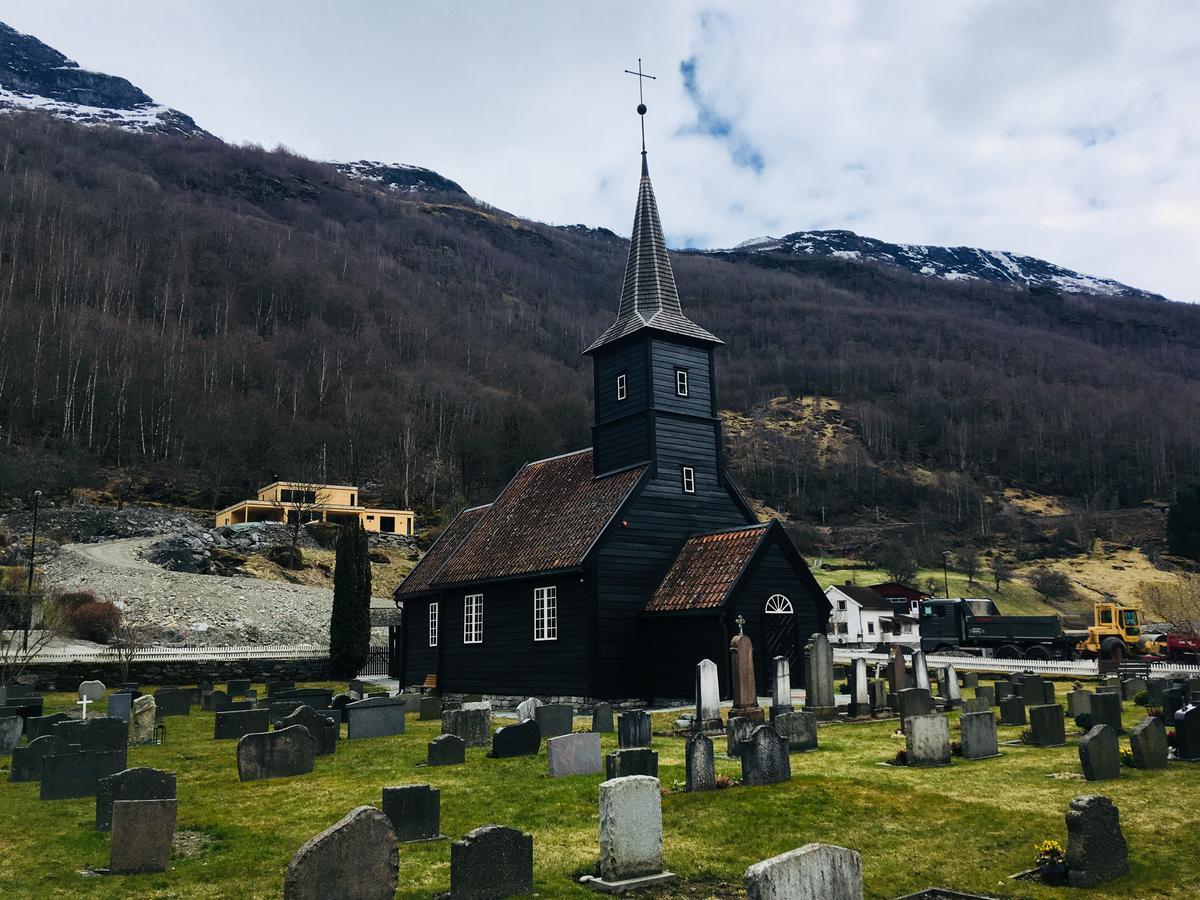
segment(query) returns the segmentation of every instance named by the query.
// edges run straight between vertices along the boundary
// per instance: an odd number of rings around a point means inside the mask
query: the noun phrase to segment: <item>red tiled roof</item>
[[[695,536],[687,540],[645,608],[646,612],[671,612],[720,608],[735,585],[769,529],[771,524],[767,523]]]
[[[593,472],[593,457],[590,449],[526,464],[491,505],[484,516],[434,579],[434,586],[473,582],[569,568],[580,565],[589,550],[637,484],[646,466],[640,466],[595,479]]]
[[[469,535],[487,510],[487,505],[462,510],[451,522],[418,563],[409,573],[396,590],[395,596],[412,595],[429,590],[433,581],[448,560]]]

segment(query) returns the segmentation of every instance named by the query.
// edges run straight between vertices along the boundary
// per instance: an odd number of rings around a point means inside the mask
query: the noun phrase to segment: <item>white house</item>
[[[919,644],[919,630],[917,617],[896,612],[891,600],[871,588],[850,584],[832,585],[824,591],[830,603],[829,637],[832,643],[849,645],[872,646],[881,643]]]

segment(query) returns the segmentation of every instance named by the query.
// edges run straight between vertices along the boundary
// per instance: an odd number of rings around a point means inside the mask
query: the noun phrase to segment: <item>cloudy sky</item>
[[[544,222],[601,225],[628,234],[638,167],[637,79],[621,73],[640,57],[657,80],[647,85],[647,142],[665,227],[674,246],[727,247],[752,236],[837,227],[896,242],[968,245],[1025,253],[1180,299],[1200,301],[1200,4],[1148,0],[763,3],[615,2],[245,2],[0,1],[0,19],[47,42],[86,67],[123,76],[226,140],[285,146],[316,159],[405,161],[432,167],[494,205]]]

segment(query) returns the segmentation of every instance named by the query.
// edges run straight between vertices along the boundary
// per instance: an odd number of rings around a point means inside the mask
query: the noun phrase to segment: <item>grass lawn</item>
[[[741,873],[754,862],[817,840],[861,851],[869,898],[891,898],[933,885],[999,896],[1040,898],[1078,895],[1005,878],[1032,865],[1034,842],[1050,837],[1066,844],[1064,814],[1071,797],[1091,793],[1108,794],[1119,806],[1133,874],[1088,894],[1093,897],[1200,897],[1200,869],[1195,864],[1195,823],[1200,817],[1200,767],[1175,762],[1165,773],[1123,769],[1120,781],[1092,785],[1048,775],[1080,772],[1074,736],[1064,748],[1002,747],[1003,757],[926,771],[881,766],[903,743],[891,735],[894,722],[821,727],[819,752],[792,755],[793,779],[787,784],[695,794],[671,793],[662,800],[666,865],[683,879],[676,887],[641,897],[741,897]],[[93,831],[94,800],[39,801],[37,784],[9,784],[5,759],[0,767],[0,898],[105,897],[263,898],[280,896],[285,866],[300,845],[360,804],[378,805],[384,785],[429,782],[442,790],[442,831],[454,839],[485,823],[505,824],[533,832],[537,890],[542,897],[596,897],[573,882],[598,861],[597,776],[548,779],[544,757],[491,760],[472,748],[465,766],[417,768],[439,724],[409,718],[407,735],[341,743],[335,756],[319,757],[312,775],[242,784],[237,779],[234,742],[213,742],[213,714],[194,710],[190,717],[168,718],[168,741],[164,746],[131,748],[128,763],[178,772],[179,828],[192,846],[165,874],[85,878],[80,869],[107,866],[109,836]],[[399,897],[428,897],[449,889],[449,841],[401,846]],[[684,778],[683,739],[656,736],[661,781],[668,787]],[[717,771],[738,777],[740,765],[725,759],[719,741]],[[48,695],[47,713],[70,704],[72,696]],[[1141,711],[1127,703],[1126,727],[1139,721]],[[671,715],[656,715],[655,731],[669,729]],[[1015,739],[1021,729],[1003,727],[1000,740]],[[615,735],[604,735],[605,751],[615,747]]]

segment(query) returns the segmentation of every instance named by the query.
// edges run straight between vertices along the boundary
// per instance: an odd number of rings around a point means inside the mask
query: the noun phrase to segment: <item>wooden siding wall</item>
[[[401,679],[401,687],[422,683],[426,676],[437,672],[437,648],[428,646],[429,605],[437,599],[406,599],[402,622],[402,635],[403,641]],[[441,637],[441,622],[439,618],[439,644]]]
[[[648,339],[642,335],[606,347],[598,351],[594,363],[595,423],[593,430],[594,466],[597,474],[613,471],[650,460],[652,452],[650,429],[647,414],[650,405],[648,375]],[[625,400],[617,400],[616,379],[621,372],[627,374],[627,396]]]
[[[591,647],[590,634],[592,617],[590,583],[581,582],[581,575],[563,575],[508,582],[498,582],[440,594],[440,659],[439,688],[443,691],[508,695],[590,695]],[[553,641],[533,641],[535,587],[557,586],[558,638]],[[463,644],[463,597],[470,592],[484,594],[483,644]]]
[[[593,434],[594,452],[594,471],[599,474],[611,472],[648,461],[652,454],[650,429],[645,415],[636,415],[625,419],[596,427]]]
[[[647,662],[647,674],[653,700],[682,699],[694,701],[696,665],[703,659],[711,659],[717,666],[722,699],[730,696],[728,656],[729,638],[720,612],[701,616],[648,616],[644,618],[642,652]]]
[[[706,348],[656,339],[651,344],[653,403],[654,409],[710,417],[714,416],[710,366],[710,351]],[[689,388],[687,397],[681,397],[676,394],[675,368],[682,368],[688,371]]]

